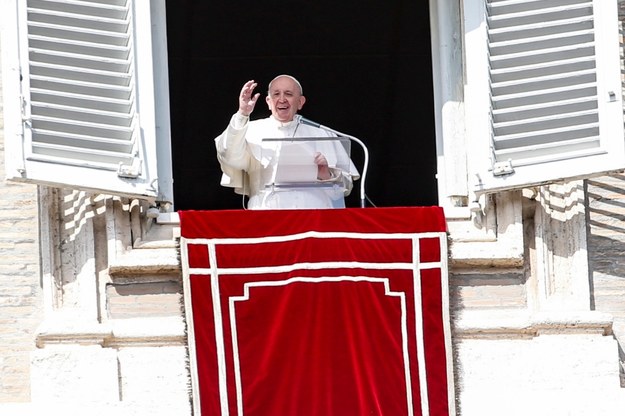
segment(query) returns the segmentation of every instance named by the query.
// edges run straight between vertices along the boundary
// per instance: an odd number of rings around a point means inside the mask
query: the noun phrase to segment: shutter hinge
[[[514,173],[514,169],[512,165],[512,160],[507,160],[509,161],[497,162],[493,165],[492,172],[494,176],[502,176],[509,175]]]
[[[23,95],[19,96],[20,103],[20,107],[22,123],[23,123],[30,127],[32,126],[32,119],[29,115],[28,117],[26,110],[27,104],[26,100]]]
[[[120,162],[118,167],[117,174],[119,177],[130,178],[136,178],[140,176],[141,172],[141,159],[137,157],[133,157],[132,161],[132,165],[125,165]]]

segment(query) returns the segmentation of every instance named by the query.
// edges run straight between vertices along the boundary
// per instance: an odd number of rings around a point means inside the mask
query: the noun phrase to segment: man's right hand
[[[239,98],[239,113],[245,116],[249,116],[253,111],[257,101],[261,93],[254,94],[253,92],[257,85],[257,83],[253,80],[249,80],[251,81],[246,82],[242,88]]]

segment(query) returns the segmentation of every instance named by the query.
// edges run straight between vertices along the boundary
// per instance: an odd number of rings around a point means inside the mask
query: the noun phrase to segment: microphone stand
[[[369,160],[369,155],[368,150],[365,144],[359,139],[351,135],[343,133],[331,128],[312,121],[305,118],[298,114],[299,115],[294,116],[298,123],[307,125],[319,128],[332,133],[338,136],[346,137],[360,145],[363,150],[364,154],[363,172],[361,176],[360,191],[360,207],[363,208],[365,207],[365,200],[366,196],[365,191],[365,181],[368,168]]]

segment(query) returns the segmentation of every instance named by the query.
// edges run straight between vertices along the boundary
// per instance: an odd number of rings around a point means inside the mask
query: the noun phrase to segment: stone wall
[[[625,388],[625,376],[623,370],[625,343],[625,174],[613,175],[587,180],[589,258],[591,285],[591,307],[596,310],[608,313],[614,317],[613,332],[619,343],[619,351],[621,363],[621,385]]]
[[[43,305],[54,305],[45,313],[36,338],[38,349],[31,355],[32,403],[72,403],[79,411],[95,407],[102,412],[124,409],[125,414],[190,414],[188,356],[182,309],[181,273],[173,225],[155,224],[145,216],[146,203],[125,198],[89,194],[83,191],[41,187],[42,263],[44,285],[51,288],[44,293]]]
[[[0,183],[0,403],[9,401],[22,402],[30,400],[30,352],[35,349],[34,333],[42,317],[39,255],[37,186],[4,182],[4,129],[2,113],[2,100],[0,100],[0,174],[3,179]],[[2,83],[0,83],[0,97],[2,97]]]
[[[625,287],[619,280],[623,249],[616,242],[625,239],[620,224],[624,219],[625,206],[617,200],[625,197],[619,177],[601,177],[585,184],[579,181],[558,185],[550,185],[524,191],[523,203],[524,243],[524,266],[515,269],[474,267],[470,270],[452,270],[450,284],[456,390],[459,415],[573,415],[577,416],[618,415],[625,404],[625,391],[619,384],[619,346],[612,331],[612,315],[623,314]],[[589,266],[594,278],[589,280]]]

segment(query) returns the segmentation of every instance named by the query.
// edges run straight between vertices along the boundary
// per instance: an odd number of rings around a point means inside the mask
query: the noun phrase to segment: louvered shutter
[[[475,168],[477,180],[474,187],[477,192],[514,188],[564,179],[585,177],[624,169],[625,161],[617,5],[615,0],[485,0],[483,26],[488,80],[482,93],[489,94],[482,102],[489,108],[480,107],[485,117],[477,119],[487,125],[481,132],[487,135],[487,154]],[[476,52],[468,46],[467,53]],[[474,30],[481,30],[474,24]]]
[[[21,62],[21,86],[23,129],[21,156],[7,160],[7,174],[10,178],[54,185],[103,191],[108,193],[156,198],[159,194],[156,161],[156,136],[149,2],[126,0],[20,0],[17,4]],[[5,140],[18,140],[8,136]]]

